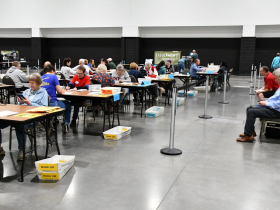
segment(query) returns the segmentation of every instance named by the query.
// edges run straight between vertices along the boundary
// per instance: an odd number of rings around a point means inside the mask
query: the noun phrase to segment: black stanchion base
[[[254,93],[250,93],[250,95],[257,95]]]
[[[182,154],[182,151],[178,149],[174,148],[173,149],[165,148],[163,149],[162,149],[159,151],[163,154],[168,155],[178,155]]]
[[[200,115],[197,117],[205,119],[211,119],[213,117],[209,115]]]
[[[229,102],[225,101],[221,101],[217,103],[225,104],[229,104]]]

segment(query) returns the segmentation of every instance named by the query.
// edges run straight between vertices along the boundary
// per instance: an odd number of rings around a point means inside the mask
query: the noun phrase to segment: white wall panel
[[[25,29],[27,28],[0,28],[0,38],[31,38],[31,29],[29,28]]]
[[[211,26],[203,27],[194,27],[190,26],[192,27],[141,27],[140,30],[140,36],[144,38],[153,38],[157,37],[162,38],[197,38],[201,37],[201,38],[205,37],[210,38],[240,38],[242,34],[242,26],[221,26],[209,27]]]
[[[280,37],[280,25],[266,25],[262,26],[257,26],[256,29],[256,37]]]

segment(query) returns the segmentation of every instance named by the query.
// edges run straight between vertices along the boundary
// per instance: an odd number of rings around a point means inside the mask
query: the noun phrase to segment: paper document
[[[258,90],[253,91],[256,93],[258,92],[262,92],[265,91],[260,89]]]
[[[14,115],[18,113],[19,112],[13,112],[6,110],[5,111],[1,111],[0,113],[0,117],[4,117]]]
[[[81,89],[77,90],[77,92],[83,92],[88,90],[86,89]]]
[[[32,109],[26,111],[29,113],[48,113],[58,109],[60,109],[60,107],[47,107],[41,106],[43,107],[39,107]]]

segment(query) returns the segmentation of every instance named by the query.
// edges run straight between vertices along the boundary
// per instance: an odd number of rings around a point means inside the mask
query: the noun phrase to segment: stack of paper
[[[32,109],[26,111],[29,113],[48,113],[58,109],[60,109],[60,107],[49,107],[41,106],[43,107],[39,107]]]
[[[6,110],[5,111],[1,111],[0,113],[0,117],[5,117],[17,114],[19,112],[14,112]]]

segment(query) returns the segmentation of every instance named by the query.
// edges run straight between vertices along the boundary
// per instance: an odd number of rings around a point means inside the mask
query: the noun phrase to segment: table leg
[[[115,107],[115,101],[113,101],[113,117],[112,124],[112,128],[114,127],[114,123],[115,113],[114,115]]]
[[[36,136],[36,124],[34,121],[33,126],[33,133],[34,137],[33,135],[34,146],[34,150],[36,161],[38,161],[37,149]]]
[[[108,118],[109,124],[109,128],[111,128],[110,117],[110,113],[111,109],[110,111],[111,100],[108,100]]]
[[[10,104],[10,92],[8,88],[8,104]]]
[[[145,93],[145,109],[146,111],[147,107],[146,105],[147,105],[146,92],[144,89],[143,93]]]
[[[24,140],[24,126],[20,126],[20,130],[22,137],[22,139],[23,143],[22,141],[23,145],[23,157],[21,169],[21,175],[20,182],[23,182],[24,181],[23,174],[24,170],[25,156],[25,150],[26,142]]]
[[[45,125],[46,131],[46,147],[45,158],[47,158],[49,146],[48,137],[49,139],[48,128],[48,119],[46,119],[46,125],[45,123],[46,127]]]
[[[106,105],[106,100],[104,99],[103,113],[103,131],[104,133],[105,125],[105,120],[106,118],[105,113],[106,107],[105,109]],[[101,106],[102,108],[102,103]]]
[[[141,118],[142,116],[143,106],[144,100],[143,102],[144,95],[144,91],[142,91],[141,99],[142,103],[141,108]]]
[[[57,116],[55,116],[55,120],[54,124],[55,130],[55,138],[56,144],[58,155],[60,155],[60,151],[58,143],[57,130]]]

